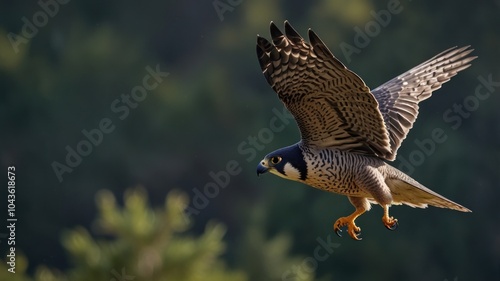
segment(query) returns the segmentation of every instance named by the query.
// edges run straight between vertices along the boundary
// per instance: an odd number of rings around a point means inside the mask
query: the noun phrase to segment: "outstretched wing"
[[[390,138],[391,154],[385,157],[388,160],[395,160],[397,151],[416,119],[418,114],[418,103],[430,97],[432,92],[440,88],[442,84],[448,81],[460,71],[465,69],[470,66],[469,62],[476,58],[475,56],[466,56],[474,50],[468,48],[471,46],[467,46],[458,49],[455,47],[447,50],[376,88],[372,92],[379,104],[379,108],[388,130]]]
[[[257,54],[264,75],[280,99],[294,116],[300,130],[302,138],[302,142],[310,146],[323,147],[335,147],[339,149],[374,155],[385,158],[391,155],[389,136],[376,100],[360,77],[345,67],[329,50],[313,31],[309,30],[310,44],[306,43],[302,37],[293,29],[289,23],[285,21],[285,35],[271,22],[272,43],[261,37],[257,37]]]

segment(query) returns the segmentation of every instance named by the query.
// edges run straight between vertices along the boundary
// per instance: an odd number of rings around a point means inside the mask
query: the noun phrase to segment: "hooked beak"
[[[259,163],[257,167],[257,176],[259,176],[261,174],[266,173],[269,169],[269,168],[263,165],[261,164],[263,163]]]

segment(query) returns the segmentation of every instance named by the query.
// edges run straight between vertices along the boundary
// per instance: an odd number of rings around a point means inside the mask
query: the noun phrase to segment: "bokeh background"
[[[500,280],[500,148],[500,67],[500,1],[345,1],[229,1],[61,1],[47,13],[37,1],[0,1],[0,162],[3,173],[13,164],[16,168],[16,238],[17,274],[7,273],[7,178],[0,190],[0,224],[1,280]],[[400,220],[399,230],[390,233],[381,222],[382,210],[377,206],[356,221],[363,229],[361,242],[333,235],[332,222],[353,210],[347,198],[317,190],[270,175],[256,178],[255,166],[267,152],[299,141],[298,130],[293,122],[282,122],[283,129],[269,134],[270,121],[284,108],[261,74],[255,52],[256,34],[269,38],[269,21],[274,21],[281,27],[286,18],[303,36],[312,27],[334,54],[373,88],[452,46],[472,45],[478,59],[421,105],[420,115],[393,164],[398,168],[405,160],[413,162],[411,176],[437,192],[473,210],[473,214],[433,208],[423,210],[406,207],[392,207],[392,214]],[[67,146],[73,149],[86,138],[81,130],[95,130],[106,117],[114,126],[79,164],[62,174],[61,181],[53,170],[54,161],[66,166]],[[170,73],[138,102],[128,104],[121,98],[143,82],[148,67]],[[357,31],[376,24],[374,15],[393,5],[401,10],[371,34],[363,47],[355,42]],[[435,143],[435,150],[427,153],[416,143],[430,138],[437,127],[447,135],[445,143]],[[477,87],[487,80],[498,81],[480,89],[482,100],[475,96]],[[348,44],[358,49],[351,55],[342,50]],[[128,107],[129,113],[115,110],[112,105]],[[38,23],[35,33],[25,22]],[[210,174],[218,174],[219,183]]]

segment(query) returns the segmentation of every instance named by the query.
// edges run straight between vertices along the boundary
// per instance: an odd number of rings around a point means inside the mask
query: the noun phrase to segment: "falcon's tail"
[[[408,205],[412,207],[425,208],[429,205],[442,208],[446,208],[464,212],[472,212],[469,209],[448,199],[441,195],[427,188],[399,170],[387,164],[388,171],[385,181],[391,191],[393,199],[393,204],[397,205],[402,204]]]

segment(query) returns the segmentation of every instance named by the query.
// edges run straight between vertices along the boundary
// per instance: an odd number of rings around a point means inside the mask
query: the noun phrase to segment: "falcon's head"
[[[304,159],[302,151],[298,144],[296,144],[291,146],[279,149],[266,155],[260,162],[257,167],[257,175],[269,172],[286,179],[297,181],[304,181],[307,177],[307,165]]]

